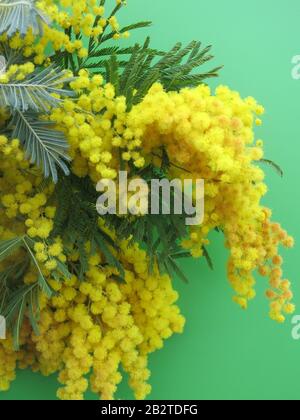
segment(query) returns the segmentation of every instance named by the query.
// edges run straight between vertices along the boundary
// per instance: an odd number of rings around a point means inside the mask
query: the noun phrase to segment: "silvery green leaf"
[[[0,58],[0,76],[4,74],[5,74],[6,70],[6,65],[7,65],[5,57],[1,55]]]
[[[37,7],[36,0],[0,0],[0,34],[5,33],[10,37],[18,31],[23,37],[27,32],[30,27],[34,34],[42,34],[42,23],[50,24],[49,18]]]
[[[1,84],[0,82],[0,107],[7,107],[25,112],[29,110],[37,112],[42,112],[47,113],[51,107],[57,106],[62,101],[52,95],[55,94],[66,96],[74,95],[71,92],[60,87],[65,83],[67,83],[71,80],[66,74],[66,72],[62,72],[58,69],[52,66],[47,68],[40,72],[35,72],[27,76],[26,80],[18,81],[11,80],[9,83]]]
[[[63,132],[54,129],[53,123],[40,120],[38,115],[34,113],[22,113],[19,111],[15,111],[11,123],[13,130],[12,136],[20,140],[24,148],[26,156],[30,161],[42,169],[44,174],[45,178],[51,177],[55,184],[58,180],[58,174],[57,167],[66,175],[69,175],[69,169],[67,164],[70,160],[68,153],[69,146],[64,136]]]

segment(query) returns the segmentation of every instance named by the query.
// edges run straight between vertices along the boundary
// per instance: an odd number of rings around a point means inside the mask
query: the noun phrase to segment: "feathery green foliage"
[[[78,251],[80,258],[79,263],[72,266],[73,271],[83,280],[84,273],[88,270],[88,257],[97,250],[101,251],[105,257],[108,264],[116,267],[122,277],[124,272],[122,267],[116,255],[119,249],[117,244],[111,238],[99,225],[99,216],[96,210],[97,193],[94,186],[89,178],[80,179],[73,174],[66,178],[61,177],[56,187],[53,198],[54,201],[59,203],[54,221],[54,229],[52,233],[53,238],[59,236],[62,238],[68,252]],[[92,245],[89,251],[85,245],[88,241]]]
[[[4,84],[0,84],[0,107],[10,108],[12,117],[8,127],[8,131],[13,138],[18,138],[24,146],[26,157],[33,163],[42,169],[45,177],[51,176],[54,182],[57,182],[57,168],[61,169],[66,176],[70,173],[66,162],[69,162],[68,151],[68,145],[63,133],[53,129],[52,123],[40,119],[40,113],[48,113],[51,107],[59,106],[61,100],[52,95],[56,94],[67,96],[73,95],[70,91],[61,87],[73,80],[68,77],[65,71],[60,71],[56,68],[51,66],[41,71],[37,71],[30,75],[23,81],[15,81]]]
[[[180,242],[189,235],[186,223],[187,214],[175,214],[175,190],[172,189],[170,199],[170,214],[166,215],[161,214],[155,215],[150,213],[150,208],[148,214],[141,216],[130,216],[123,218],[116,215],[105,215],[105,222],[116,234],[118,241],[125,239],[131,238],[131,243],[138,243],[146,250],[150,260],[150,271],[152,271],[156,262],[161,273],[167,272],[171,277],[174,273],[185,282],[187,282],[187,278],[177,264],[178,259],[187,258],[191,256],[190,252],[183,251]],[[155,193],[151,190],[151,180],[156,179],[158,180],[169,179],[169,172],[172,165],[165,150],[163,148],[161,159],[161,167],[154,166],[151,162],[146,168],[139,170],[131,166],[131,176],[141,178],[148,183],[150,196]],[[212,262],[207,250],[203,248],[203,253],[210,268],[213,268]],[[160,202],[160,208],[163,204],[163,199],[162,192],[160,189],[159,194],[156,198],[156,202]],[[185,171],[184,167],[179,169]],[[149,206],[151,201],[149,196]]]
[[[123,6],[126,5],[126,1],[122,0],[120,3],[115,6],[111,12],[106,24],[103,29],[102,33],[97,40],[91,37],[89,41],[89,47],[88,49],[89,57],[94,57],[98,50],[99,46],[111,39],[118,33],[113,30],[109,33],[106,33],[109,27],[109,22],[112,17],[116,16]],[[143,28],[148,27],[153,23],[146,20],[146,22],[140,22],[128,25],[120,29],[118,32],[120,34],[130,31]],[[96,16],[94,23],[95,28],[98,24],[101,16]],[[100,6],[105,6],[106,0],[100,0]]]
[[[60,101],[61,100],[53,96],[53,94],[68,96],[73,95],[69,90],[61,88],[61,85],[70,82],[71,79],[67,76],[65,71],[61,71],[53,66],[51,66],[41,71],[37,71],[27,76],[25,80],[19,81],[11,81],[8,83],[0,83],[0,107],[8,107],[23,112],[30,110],[37,112],[48,112],[50,108],[59,105]]]
[[[66,163],[70,160],[68,153],[68,149],[69,147],[62,132],[53,129],[51,122],[39,119],[38,115],[34,113],[23,113],[17,110],[13,115],[10,125],[12,128],[12,137],[20,140],[24,147],[27,158],[38,167],[42,169],[45,177],[48,178],[50,175],[55,183],[58,181],[57,167],[61,169],[65,175],[69,175],[69,169]]]
[[[26,260],[28,263],[28,258],[31,263],[35,268],[37,273],[38,279],[38,283],[45,294],[50,297],[53,293],[44,276],[41,269],[40,265],[36,259],[34,249],[35,241],[28,236],[24,235],[8,240],[0,241],[0,250],[1,260],[8,257],[12,256],[15,252],[19,250],[23,250],[25,256],[22,265],[26,268]],[[61,271],[63,270],[61,263],[56,270],[65,276],[65,272]],[[19,276],[15,275],[16,279]]]
[[[20,332],[24,319],[25,313],[28,312],[30,321],[33,328],[37,333],[38,331],[37,323],[38,319],[38,288],[36,284],[28,286],[22,286],[11,293],[7,301],[3,315],[5,318],[7,323],[7,327],[12,331],[14,340],[14,346],[15,350],[19,350],[20,346]]]
[[[98,71],[104,67],[106,81],[114,84],[117,90],[117,94],[125,95],[127,99],[129,110],[133,104],[139,103],[147,93],[150,87],[156,82],[161,82],[167,91],[174,90],[179,90],[185,87],[195,87],[202,83],[207,79],[212,77],[216,77],[221,67],[217,67],[206,72],[194,73],[192,72],[211,60],[213,56],[209,54],[211,46],[202,49],[200,42],[194,41],[185,47],[180,43],[176,44],[170,51],[166,53],[150,48],[150,38],[147,39],[143,46],[137,45],[130,49],[111,49],[112,56],[107,60],[96,61],[90,65],[89,69]],[[129,55],[128,60],[117,61],[120,55]],[[104,50],[105,54],[110,50]]]
[[[13,35],[18,31],[21,35],[25,35],[28,29],[32,28],[33,33],[42,33],[42,23],[50,24],[49,18],[36,6],[37,0],[0,0],[0,34],[6,32],[9,37]]]
[[[146,215],[142,217],[131,216],[124,218],[113,215],[106,215],[102,222],[115,233],[116,236],[114,240],[99,224],[99,215],[96,208],[97,193],[92,182],[88,177],[82,179],[73,175],[66,178],[60,178],[52,198],[54,203],[59,203],[54,221],[53,239],[58,236],[62,237],[67,253],[78,252],[79,256],[79,261],[68,268],[82,280],[88,268],[88,257],[98,250],[105,256],[106,263],[117,268],[122,279],[124,275],[124,270],[119,261],[118,257],[120,240],[130,240],[129,246],[136,242],[145,248],[150,259],[150,270],[153,270],[154,264],[157,263],[161,272],[176,273],[182,280],[186,281],[186,277],[181,271],[175,260],[189,256],[191,253],[183,252],[178,242],[187,235],[185,220],[186,215],[176,215],[172,209],[170,215]],[[164,179],[168,174],[160,168],[150,165],[137,174],[149,182],[151,178]],[[91,244],[90,248],[85,247],[87,242]]]
[[[0,74],[4,74],[5,73],[7,68],[13,64],[22,64],[26,61],[22,53],[22,50],[17,50],[11,49],[7,43],[5,42],[0,42],[0,54],[2,54],[2,64],[3,62],[2,73],[0,73]]]
[[[52,234],[52,240],[58,236],[62,238],[67,253],[78,252],[80,260],[69,268],[82,280],[88,268],[88,258],[97,250],[102,252],[105,257],[106,263],[117,268],[122,279],[124,275],[124,270],[118,258],[120,240],[130,240],[129,247],[136,242],[145,249],[150,259],[150,271],[152,271],[155,263],[157,263],[161,273],[177,274],[183,281],[187,281],[186,277],[177,264],[177,260],[191,256],[189,252],[182,251],[180,243],[188,234],[185,220],[187,216],[186,214],[179,215],[175,214],[174,205],[175,190],[171,194],[171,215],[159,215],[148,214],[141,217],[137,216],[120,217],[116,215],[106,215],[102,220],[103,224],[114,232],[115,238],[110,237],[99,223],[99,215],[95,204],[98,196],[90,177],[80,178],[72,174],[68,177],[60,177],[52,198],[53,203],[59,203],[54,221],[54,228]],[[160,168],[151,164],[140,170],[133,167],[129,168],[132,177],[140,177],[150,184],[152,179],[169,179],[169,171],[172,163],[163,149]],[[203,249],[203,253],[210,267],[213,268],[211,259],[206,249]],[[159,192],[158,202],[162,203],[162,191]],[[91,244],[90,248],[85,247],[87,242]]]
[[[6,257],[10,255],[21,246],[22,242],[22,237],[19,237],[4,241],[0,241],[0,261],[4,260]]]
[[[35,332],[39,332],[37,326],[39,315],[39,311],[38,296],[41,291],[49,297],[53,296],[54,293],[43,274],[42,269],[35,256],[34,247],[35,241],[26,235],[7,240],[0,241],[0,256],[1,260],[8,257],[13,257],[16,251],[24,253],[21,262],[15,263],[12,258],[10,263],[0,274],[0,312],[6,319],[8,326],[13,333],[15,349],[19,349],[19,341],[20,329],[22,325],[25,314],[27,315]],[[67,266],[54,257],[57,263],[57,269],[53,272],[53,276],[59,281],[64,278],[70,278],[71,275]],[[38,281],[31,285],[24,285],[23,279],[25,274],[30,266],[35,269]]]

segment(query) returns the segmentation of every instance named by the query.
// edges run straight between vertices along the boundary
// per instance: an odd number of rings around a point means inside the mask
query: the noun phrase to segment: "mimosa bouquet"
[[[255,274],[266,277],[271,318],[279,322],[294,311],[289,281],[283,277],[279,246],[293,247],[293,240],[278,224],[271,221],[271,211],[260,203],[268,189],[264,182],[263,164],[268,164],[280,171],[276,164],[264,157],[263,142],[255,138],[254,127],[260,125],[264,109],[251,97],[244,99],[236,92],[222,85],[212,92],[206,83],[209,78],[216,77],[220,68],[202,72],[202,67],[213,58],[199,41],[184,46],[178,42],[168,53],[153,48],[148,38],[142,45],[127,46],[130,31],[149,26],[149,21],[123,27],[118,23],[117,14],[126,1],[84,0],[0,0],[0,313],[7,323],[7,338],[0,341],[0,390],[6,391],[14,379],[16,368],[28,368],[46,375],[57,373],[62,386],[58,391],[58,398],[66,400],[81,400],[89,387],[104,400],[113,399],[122,377],[120,369],[127,372],[136,399],[143,399],[150,395],[148,354],[162,348],[164,340],[183,331],[185,321],[176,303],[178,296],[171,282],[176,277],[188,281],[179,264],[182,258],[205,258],[212,268],[212,258],[209,253],[209,233],[215,230],[224,236],[225,246],[229,249],[228,278],[234,290],[234,301],[244,309],[255,296]],[[100,215],[97,208],[97,183],[103,179],[117,182],[121,170],[132,180],[142,180],[148,184],[153,180],[204,180],[205,213],[201,224],[186,226],[186,214],[138,212],[128,215],[113,213]]]

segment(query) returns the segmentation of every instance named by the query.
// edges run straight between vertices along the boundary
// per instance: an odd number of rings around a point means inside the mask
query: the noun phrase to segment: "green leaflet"
[[[260,159],[260,163],[268,165],[275,170],[277,174],[279,174],[280,177],[283,177],[284,175],[284,173],[282,169],[278,164],[271,160],[267,159]]]
[[[5,270],[0,273],[0,312],[6,319],[7,325],[13,333],[15,350],[19,350],[19,336],[25,313],[29,312],[29,318],[34,330],[37,331],[38,307],[38,284],[26,286],[23,283],[23,279],[24,275],[28,269],[30,262],[30,257],[25,255],[24,260],[16,264],[12,262]],[[19,237],[12,240],[5,241],[1,241],[1,249],[7,249],[6,257],[11,255],[19,248],[24,246],[25,237]],[[16,243],[14,247],[11,246],[12,242]]]
[[[204,245],[203,247],[203,255],[205,258],[207,262],[210,269],[213,270],[214,270],[214,267],[213,262],[209,253],[206,247]]]
[[[4,260],[5,258],[9,256],[15,251],[22,246],[23,242],[23,238],[22,237],[18,237],[10,240],[4,240],[0,241],[0,261]]]
[[[173,258],[169,256],[165,262],[165,266],[168,273],[171,278],[173,277],[173,271],[184,283],[188,284],[189,283],[188,279],[176,263]]]
[[[27,251],[37,271],[38,277],[38,283],[42,291],[49,297],[53,296],[53,292],[52,290],[48,284],[42,272],[42,270],[35,256],[33,249],[35,242],[33,240],[26,236],[25,235],[22,239],[24,249]]]
[[[132,31],[138,29],[146,28],[151,26],[152,22],[148,21],[144,21],[146,22],[138,22],[134,24],[129,24],[131,25],[126,26],[119,30],[119,33],[123,34],[124,33],[130,31]],[[109,40],[111,40],[116,33],[117,32],[111,32],[111,33],[107,35],[103,35],[101,38],[101,42],[103,43]]]
[[[35,285],[25,286],[20,287],[10,294],[9,298],[7,299],[7,303],[3,312],[3,316],[6,318],[7,325],[11,330],[13,334],[14,342],[14,347],[17,351],[20,346],[20,332],[24,319],[25,314],[28,310],[30,321],[34,331],[38,332],[38,325],[37,325],[39,309],[38,304],[38,288],[36,284]]]
[[[28,305],[28,316],[32,327],[35,334],[38,335],[40,334],[38,323],[40,316],[40,312],[39,301],[38,296],[37,289],[35,289],[30,291],[30,293]]]

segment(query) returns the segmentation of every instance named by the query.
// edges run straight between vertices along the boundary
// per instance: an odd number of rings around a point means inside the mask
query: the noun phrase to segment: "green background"
[[[215,0],[210,2],[198,0],[128,0],[128,7],[122,14],[122,22],[152,20],[155,24],[148,30],[134,34],[131,41],[140,40],[149,32],[155,47],[162,49],[171,47],[178,40],[187,42],[193,39],[201,40],[205,45],[212,44],[216,65],[225,64],[218,80],[212,81],[211,87],[218,83],[227,84],[245,96],[252,95],[264,105],[267,111],[263,127],[258,129],[258,137],[264,139],[266,146],[266,157],[275,160],[284,168],[285,175],[283,180],[267,168],[267,181],[271,189],[265,201],[274,211],[274,218],[282,223],[296,239],[300,239],[299,207],[300,151],[300,81],[291,79],[292,57],[300,53],[300,0],[253,0],[249,1],[231,0]],[[180,306],[187,319],[187,325],[183,336],[175,336],[167,342],[164,349],[153,354],[150,359],[153,387],[151,399],[300,399],[300,341],[294,341],[291,336],[291,319],[284,325],[278,325],[268,319],[268,303],[264,296],[266,285],[264,279],[259,278],[257,298],[246,312],[240,310],[231,300],[232,293],[226,279],[226,252],[223,247],[223,236],[214,234],[210,251],[214,259],[215,271],[211,272],[203,261],[191,261],[184,265],[190,280],[190,285],[184,285],[175,279],[175,286],[180,292]],[[19,372],[10,392],[1,395],[0,399],[54,399],[57,386],[55,377],[45,378],[29,372]],[[284,253],[286,275],[294,283],[295,301],[300,315],[300,286],[299,243],[294,249]],[[125,382],[118,393],[118,398],[132,399],[132,395]]]

